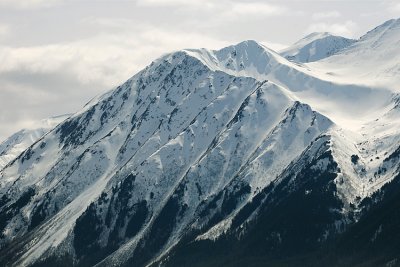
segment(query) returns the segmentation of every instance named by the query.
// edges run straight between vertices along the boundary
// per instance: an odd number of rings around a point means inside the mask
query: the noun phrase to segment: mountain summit
[[[349,39],[343,37],[331,35],[330,33],[324,32],[316,33],[312,33],[308,35],[291,46],[287,48],[280,52],[281,55],[289,60],[304,63],[317,61],[331,56],[335,54],[356,42],[355,40]]]
[[[87,104],[84,108],[61,122],[19,154],[0,170],[0,266],[297,266],[301,265],[320,266],[375,266],[396,263],[400,246],[397,230],[400,217],[396,209],[400,192],[400,94],[390,86],[344,82],[342,75],[326,73],[324,66],[339,66],[342,59],[364,49],[372,49],[369,40],[376,38],[383,45],[398,38],[393,21],[388,27],[388,36],[371,32],[356,42],[348,39],[350,44],[333,56],[325,57],[329,48],[318,54],[323,59],[308,65],[289,60],[255,41],[246,41],[219,50],[187,49],[166,55],[158,59],[124,83]],[[346,40],[326,34],[307,36],[302,42],[319,46],[318,40]],[[303,49],[298,42],[298,55],[310,54],[310,48]],[[399,76],[392,76],[391,82],[399,81]]]

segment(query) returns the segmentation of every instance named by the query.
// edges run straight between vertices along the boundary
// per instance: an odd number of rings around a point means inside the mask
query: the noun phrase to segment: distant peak
[[[391,25],[400,23],[400,19],[391,19],[387,21],[382,24],[383,25],[378,26],[378,28],[384,26],[391,26]]]
[[[241,47],[252,48],[265,49],[266,47],[262,44],[254,40],[245,40],[233,46],[239,48]]]
[[[369,31],[364,35],[360,38],[361,40],[366,39],[371,36],[382,33],[383,32],[389,30],[393,28],[396,28],[396,26],[400,25],[400,18],[398,19],[391,19],[376,27],[373,30]]]
[[[235,57],[238,55],[249,54],[261,56],[259,55],[264,54],[273,55],[277,54],[273,50],[254,40],[246,40],[239,43],[221,49],[217,51],[214,51],[215,53],[220,55],[224,55],[228,53]]]
[[[305,42],[308,43],[321,39],[323,39],[328,37],[332,37],[345,38],[343,37],[334,35],[334,34],[327,32],[314,32],[307,35],[301,39],[295,44],[304,44]]]
[[[250,39],[248,40],[244,40],[238,43],[237,45],[247,45],[251,44],[249,45],[253,44],[257,44],[258,43],[254,40]]]
[[[306,36],[295,43],[291,46],[281,51],[280,50],[280,54],[290,61],[295,61],[304,63],[316,61],[320,60],[333,55],[344,49],[356,41],[354,40],[339,36],[336,36],[328,32],[315,32]]]
[[[315,32],[311,33],[304,37],[303,39],[316,38],[321,38],[329,36],[332,36],[332,34],[328,32]]]
[[[372,31],[379,29],[384,29],[389,28],[396,25],[400,24],[400,19],[391,19],[378,26],[373,30]]]

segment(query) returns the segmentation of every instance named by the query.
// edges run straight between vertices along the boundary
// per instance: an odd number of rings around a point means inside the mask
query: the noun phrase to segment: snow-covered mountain
[[[11,136],[5,140],[0,144],[0,169],[4,168],[7,164],[13,160],[35,142],[45,134],[68,117],[70,115],[63,115],[61,116],[53,117],[39,121],[35,125],[32,129],[24,129],[19,131]]]
[[[400,69],[400,19],[394,19],[388,21],[365,34],[356,42],[347,48],[334,55],[323,60],[310,64],[310,68],[318,70],[325,80],[332,80],[347,83],[361,83],[368,86],[390,88],[397,92],[399,91]]]
[[[395,211],[400,173],[400,93],[392,88],[345,81],[342,77],[327,74],[315,65],[292,62],[255,41],[246,41],[219,50],[193,49],[178,51],[161,57],[120,86],[95,99],[39,139],[0,171],[0,266],[255,266],[274,265],[297,266],[305,260],[311,265],[344,265],[389,263],[398,256],[399,239],[389,233],[397,228],[398,213],[386,215],[387,221],[379,221],[380,206]],[[321,61],[325,68],[337,57],[337,67],[344,52]],[[342,51],[351,51],[355,47],[370,46],[363,38]],[[376,249],[377,244],[385,244],[383,250],[374,254],[368,252]],[[376,218],[372,222],[364,223],[370,217]]]
[[[355,40],[333,35],[329,33],[325,32],[316,32],[308,35],[291,46],[279,52],[281,55],[289,60],[304,63],[317,61],[331,56],[335,54],[356,42]]]

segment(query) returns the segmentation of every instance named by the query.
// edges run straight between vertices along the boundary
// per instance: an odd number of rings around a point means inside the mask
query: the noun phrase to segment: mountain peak
[[[266,54],[264,53],[272,54],[276,54],[276,52],[257,41],[253,40],[245,40],[243,41],[238,43],[221,49],[222,50],[216,51],[214,52],[218,53],[222,53],[227,50],[236,51],[239,53],[244,53],[250,54],[254,53],[259,54]]]
[[[368,40],[373,39],[376,41],[384,37],[385,37],[391,33],[398,32],[400,31],[400,18],[398,19],[391,19],[376,27],[372,30],[367,32],[366,34],[361,37],[360,36],[360,41]]]
[[[301,42],[303,40],[314,40],[324,38],[329,36],[333,36],[334,35],[328,32],[314,32],[312,33],[311,33],[307,35],[298,41],[299,42]]]
[[[245,40],[241,42],[237,43],[239,44],[234,45],[234,47],[241,48],[258,49],[265,49],[266,47],[262,44],[255,40],[249,39],[250,40]]]
[[[233,74],[240,71],[242,75],[250,77],[258,77],[267,75],[272,69],[272,67],[280,64],[287,64],[288,62],[282,58],[279,54],[256,41],[252,40],[246,40],[239,43],[218,50],[196,49],[188,49],[184,50],[188,55],[196,58],[209,68],[213,70],[219,70]]]
[[[391,19],[385,22],[379,26],[375,28],[386,27],[391,27],[395,25],[399,25],[400,23],[400,18],[396,18],[398,19]]]
[[[338,52],[351,45],[356,40],[349,39],[342,37],[333,35],[327,32],[315,32],[308,35],[301,39],[291,46],[281,52],[280,54],[291,61],[295,61],[304,63],[316,61],[330,56]]]

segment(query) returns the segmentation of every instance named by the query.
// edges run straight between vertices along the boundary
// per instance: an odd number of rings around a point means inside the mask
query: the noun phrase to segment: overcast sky
[[[139,70],[164,53],[184,48],[218,48],[247,39],[254,39],[276,50],[280,49],[302,38],[305,34],[317,31],[327,31],[347,37],[358,38],[367,31],[389,19],[400,17],[400,1],[368,0],[359,1],[355,0],[275,0],[141,0],[0,0],[0,141],[23,127],[34,127],[34,121],[52,116],[75,112],[93,97],[106,91],[123,82]]]

